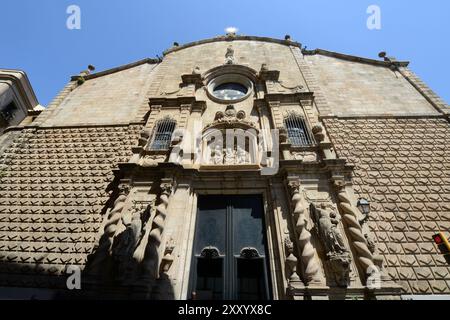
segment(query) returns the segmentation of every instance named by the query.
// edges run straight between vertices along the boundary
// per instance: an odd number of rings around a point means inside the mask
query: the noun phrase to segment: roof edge
[[[148,63],[149,64],[156,64],[161,62],[161,59],[155,58],[146,58],[141,60],[127,64],[116,67],[99,72],[90,74],[85,76],[77,75],[71,76],[71,81],[76,81],[81,78],[82,78],[83,76],[84,80],[89,80],[119,72],[125,70],[141,65]]]
[[[171,53],[195,46],[209,43],[220,42],[227,41],[225,42],[240,41],[238,40],[245,41],[255,41],[275,43],[288,46],[293,46],[301,48],[301,43],[296,42],[291,40],[284,40],[267,37],[254,36],[232,35],[224,35],[192,42],[187,43],[183,45],[173,47],[163,52],[164,57],[165,56]]]
[[[385,61],[362,57],[351,55],[326,50],[318,48],[317,49],[311,50],[302,49],[303,55],[313,55],[320,54],[326,56],[333,57],[341,59],[350,61],[363,63],[375,65],[389,67],[393,65],[403,67],[407,67],[410,62],[408,61]]]

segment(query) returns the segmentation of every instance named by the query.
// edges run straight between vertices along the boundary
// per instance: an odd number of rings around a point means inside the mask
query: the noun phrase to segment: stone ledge
[[[338,119],[342,120],[359,119],[363,120],[372,119],[394,119],[398,118],[405,119],[409,119],[432,118],[441,118],[445,119],[447,115],[440,114],[436,114],[426,113],[424,114],[397,114],[399,115],[391,114],[374,114],[370,115],[364,114],[332,114],[319,116],[320,119]]]

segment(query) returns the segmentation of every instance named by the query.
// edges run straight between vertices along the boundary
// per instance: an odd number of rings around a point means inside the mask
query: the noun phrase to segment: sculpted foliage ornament
[[[323,131],[323,127],[320,125],[316,125],[312,128],[312,132],[316,141],[319,142],[319,143],[324,141],[325,137],[325,135]]]
[[[210,259],[217,258],[221,255],[220,254],[219,250],[215,247],[209,246],[210,247],[205,247],[201,252],[200,256],[203,258]]]
[[[220,111],[216,113],[214,122],[211,123],[205,127],[204,131],[215,128],[243,128],[247,129],[249,128],[257,130],[257,126],[252,122],[246,120],[246,113],[241,110],[238,113],[233,105],[228,105],[225,112]]]

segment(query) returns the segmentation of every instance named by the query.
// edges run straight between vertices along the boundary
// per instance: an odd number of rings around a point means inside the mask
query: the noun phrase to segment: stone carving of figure
[[[320,239],[323,244],[329,265],[334,275],[337,284],[341,287],[346,287],[350,284],[350,279],[349,275],[350,271],[351,258],[349,253],[345,246],[345,243],[338,227],[340,220],[337,213],[332,210],[329,210],[325,204],[321,204],[318,208],[312,203],[310,209],[317,226],[317,231]]]
[[[125,277],[127,269],[130,265],[134,252],[138,246],[144,234],[143,222],[141,215],[141,210],[135,207],[131,214],[125,215],[122,218],[122,222],[125,226],[125,230],[115,238],[112,250],[112,255],[116,265],[117,277],[121,278]]]
[[[347,252],[344,241],[340,232],[337,227],[340,221],[335,212],[328,210],[326,204],[321,204],[319,208],[315,208],[315,213],[316,219],[318,223],[319,234],[325,245],[327,253],[330,252],[340,253]]]
[[[214,150],[213,153],[213,163],[216,165],[222,165],[223,163],[223,149],[220,145],[216,145]]]
[[[236,157],[236,164],[243,164],[247,163],[247,154],[246,150],[239,145],[237,146]]]
[[[225,54],[226,60],[226,64],[233,64],[234,62],[234,50],[230,45],[227,49],[226,56]]]
[[[228,147],[227,147],[225,151],[225,164],[230,165],[236,164],[235,163],[235,150],[232,149],[234,148]]]

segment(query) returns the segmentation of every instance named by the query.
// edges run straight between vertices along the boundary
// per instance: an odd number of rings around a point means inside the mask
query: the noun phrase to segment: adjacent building
[[[0,135],[8,126],[15,126],[19,124],[28,117],[30,117],[27,122],[32,122],[33,116],[37,116],[43,109],[39,104],[27,76],[25,72],[18,70],[0,69]]]

